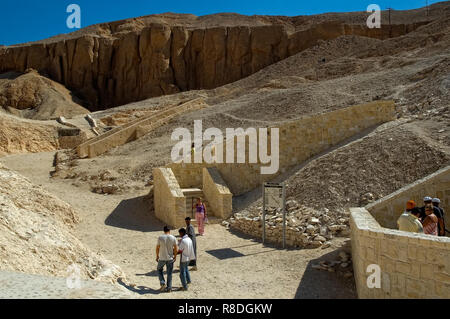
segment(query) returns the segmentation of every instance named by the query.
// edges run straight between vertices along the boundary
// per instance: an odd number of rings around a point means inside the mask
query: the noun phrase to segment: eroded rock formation
[[[419,22],[408,25],[402,24],[384,27],[380,29],[370,29],[363,25],[331,21],[312,25],[299,31],[294,32],[282,24],[201,28],[154,23],[130,31],[114,32],[107,34],[82,34],[68,38],[19,46],[0,48],[0,73],[11,71],[22,72],[29,68],[33,68],[59,82],[90,102],[92,110],[116,106],[157,96],[195,89],[211,89],[238,80],[314,45],[320,40],[329,40],[344,35],[357,35],[377,38],[381,39],[403,35],[414,30],[427,22]]]

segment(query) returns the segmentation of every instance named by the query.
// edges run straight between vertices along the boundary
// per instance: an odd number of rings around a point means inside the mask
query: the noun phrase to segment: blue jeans
[[[171,289],[172,287],[172,276],[174,264],[173,260],[169,261],[161,261],[161,259],[158,263],[157,269],[160,282],[161,285],[165,285],[165,281],[163,271],[165,265],[167,269],[167,288]]]
[[[187,289],[187,284],[190,284],[191,282],[190,274],[189,272],[188,265],[189,267],[189,262],[180,262],[180,276],[181,282],[184,288]]]

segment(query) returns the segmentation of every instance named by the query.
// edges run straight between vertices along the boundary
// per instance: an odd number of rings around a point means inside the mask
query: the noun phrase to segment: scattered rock
[[[310,234],[314,234],[315,232],[315,227],[312,225],[308,225],[306,229],[306,231]]]
[[[332,244],[328,241],[324,243],[321,248],[324,249],[329,248],[331,245]]]

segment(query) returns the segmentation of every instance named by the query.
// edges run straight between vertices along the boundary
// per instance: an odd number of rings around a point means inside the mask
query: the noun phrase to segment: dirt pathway
[[[49,173],[52,169],[53,153],[17,155],[1,158],[0,162],[30,179],[34,183],[41,185],[49,191],[70,204],[79,212],[82,221],[76,228],[76,236],[94,251],[99,252],[123,269],[131,285],[122,284],[141,297],[156,298],[355,298],[353,279],[344,279],[333,273],[323,272],[310,268],[320,260],[332,260],[336,253],[335,249],[343,244],[343,240],[336,239],[331,248],[314,250],[283,250],[272,247],[265,247],[248,237],[228,231],[222,225],[208,225],[206,231],[206,237],[198,237],[199,255],[199,270],[192,273],[193,284],[188,292],[175,292],[171,294],[161,294],[157,291],[159,283],[155,268],[155,244],[163,226],[156,218],[148,213],[144,193],[133,195],[113,195],[107,196],[95,194],[85,189],[73,186],[69,180],[50,179]],[[174,287],[180,287],[178,267],[175,267],[173,283]]]

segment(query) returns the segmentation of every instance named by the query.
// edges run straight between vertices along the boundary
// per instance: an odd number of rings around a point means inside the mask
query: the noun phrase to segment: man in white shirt
[[[183,228],[179,230],[179,234],[182,239],[181,239],[178,252],[182,254],[180,262],[180,276],[181,282],[183,286],[180,290],[184,291],[188,291],[188,286],[191,282],[190,274],[188,268],[190,261],[194,260],[196,259],[195,255],[192,241],[187,234],[186,229]]]
[[[164,235],[162,235],[158,238],[158,242],[156,248],[156,260],[158,263],[157,269],[160,282],[161,286],[159,291],[163,291],[172,292],[172,279],[173,267],[178,251],[176,238],[170,234],[170,230],[166,225],[164,228]],[[166,285],[163,272],[165,265],[167,269],[167,290]]]

